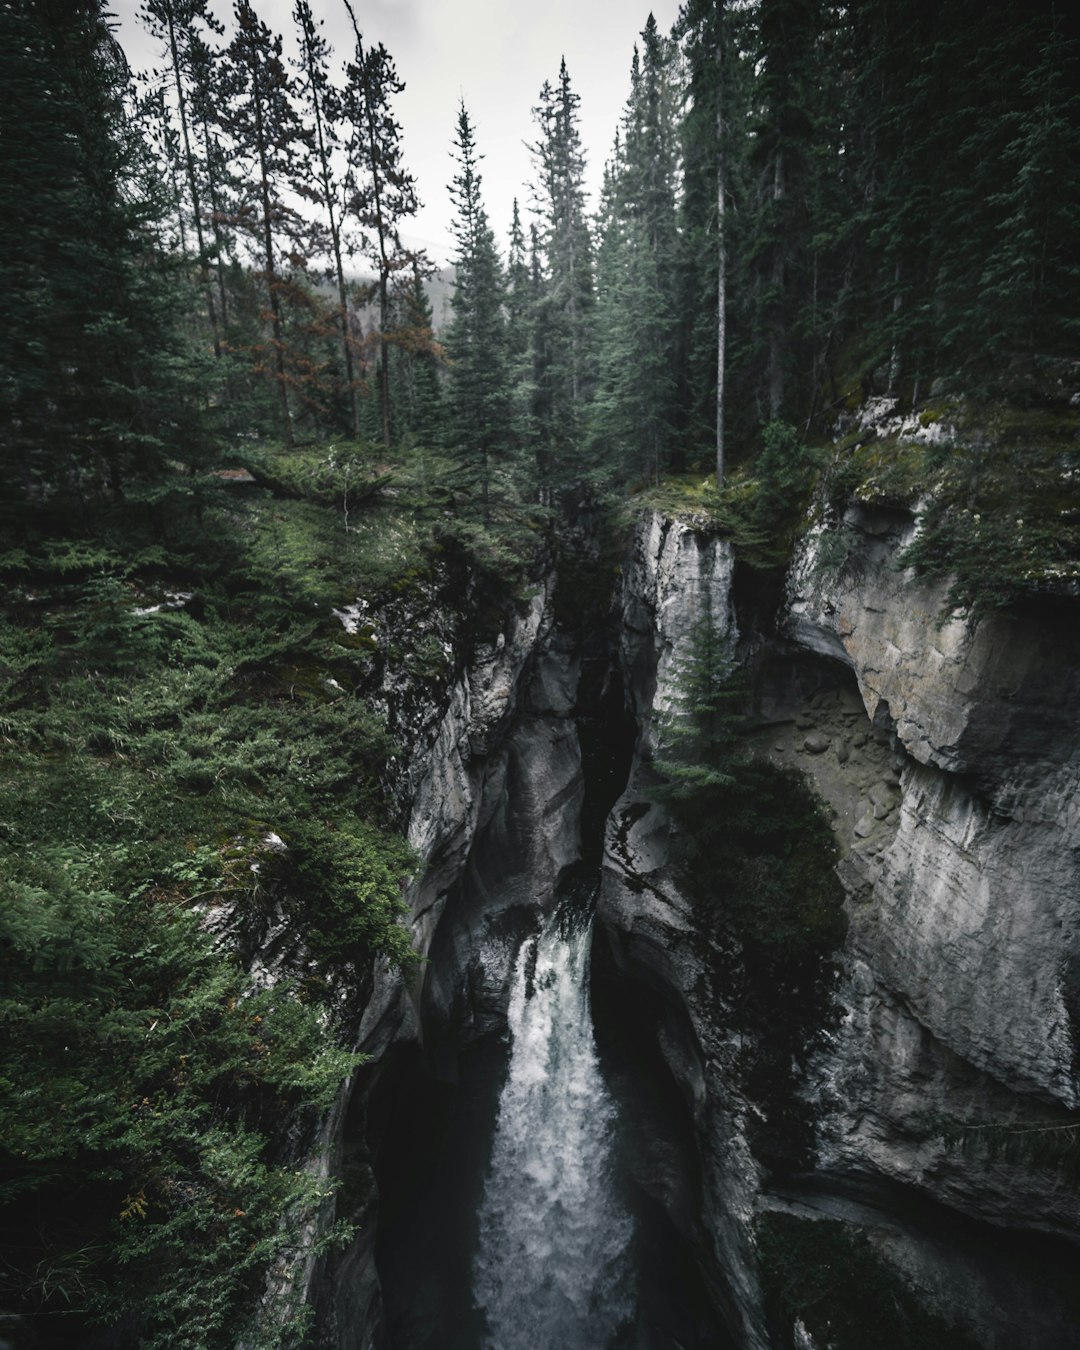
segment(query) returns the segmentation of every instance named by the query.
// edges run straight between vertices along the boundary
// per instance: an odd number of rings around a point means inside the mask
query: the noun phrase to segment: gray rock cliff
[[[708,1232],[719,1291],[739,1345],[767,1344],[755,1269],[754,1214],[778,1205],[809,1219],[829,1216],[856,1225],[934,1309],[989,1347],[1012,1345],[1026,1318],[1034,1346],[1057,1347],[1073,1334],[1057,1287],[1038,1270],[970,1254],[984,1239],[942,1239],[939,1225],[989,1224],[1002,1234],[1047,1233],[1074,1244],[1080,1237],[1078,1193],[1053,1169],[945,1145],[943,1121],[956,1130],[1074,1128],[1077,1102],[1078,809],[1080,658],[1074,620],[1034,604],[1029,613],[940,620],[945,588],[921,584],[896,561],[914,526],[907,514],[857,505],[844,522],[853,545],[840,567],[822,568],[817,532],[807,535],[792,565],[776,648],[783,671],[765,684],[760,753],[805,774],[832,808],[850,921],[838,994],[843,1016],[826,1034],[799,1092],[816,1118],[814,1173],[780,1195],[752,1158],[747,1126],[754,1107],[734,1090],[734,1050],[724,1032],[723,952],[712,950],[670,870],[663,812],[640,796],[641,763],[610,821],[600,917],[615,960],[627,978],[660,990],[673,1015],[659,1035],[674,1080],[690,1105],[704,1181],[698,1213],[683,1220]],[[670,704],[671,659],[706,605],[734,632],[730,558],[722,544],[654,515],[642,520],[623,578],[621,660],[647,754],[652,714]]]

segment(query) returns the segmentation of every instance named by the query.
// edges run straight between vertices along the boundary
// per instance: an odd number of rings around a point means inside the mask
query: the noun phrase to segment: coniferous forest
[[[162,1347],[305,1345],[302,1305],[265,1317],[267,1273],[297,1267],[348,1239],[349,1222],[313,1223],[341,1179],[297,1163],[360,1057],[341,985],[367,990],[379,965],[419,978],[400,899],[417,858],[402,836],[409,717],[499,628],[500,614],[557,558],[576,592],[555,599],[582,623],[606,600],[617,536],[640,503],[691,512],[760,577],[776,579],[806,518],[840,541],[839,503],[864,489],[922,512],[906,561],[920,576],[949,578],[951,604],[977,617],[1079,572],[1078,412],[1060,393],[1080,357],[1080,53],[1072,17],[1058,0],[686,0],[670,34],[647,15],[627,65],[626,107],[605,151],[583,145],[573,73],[565,62],[520,110],[534,169],[508,222],[485,208],[483,147],[465,104],[445,111],[455,250],[448,322],[433,326],[431,258],[402,242],[418,204],[395,60],[348,0],[352,46],[332,51],[316,4],[295,0],[289,35],[272,32],[253,1],[145,0],[140,15],[161,56],[151,76],[133,76],[103,0],[0,0],[0,587],[0,1201],[0,1345]],[[942,420],[972,434],[913,443],[867,432],[857,415],[878,399],[927,428]],[[258,953],[285,931],[295,946],[271,979]],[[598,202],[585,194],[586,159],[605,159]]]

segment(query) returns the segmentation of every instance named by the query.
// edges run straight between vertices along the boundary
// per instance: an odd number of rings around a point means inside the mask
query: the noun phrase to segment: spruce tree
[[[348,414],[348,428],[355,440],[361,436],[353,348],[349,324],[349,297],[345,281],[343,228],[346,212],[342,183],[336,170],[335,159],[342,148],[341,121],[343,113],[341,95],[329,79],[330,48],[315,21],[308,0],[296,0],[293,15],[299,38],[299,97],[308,119],[315,173],[312,183],[300,187],[312,201],[318,213],[312,236],[313,251],[329,255],[332,279],[336,287],[338,308],[335,318],[344,375],[344,391]]]
[[[164,42],[179,121],[185,185],[191,208],[191,220],[196,242],[196,253],[216,358],[222,355],[217,307],[210,277],[209,252],[207,247],[202,182],[205,171],[197,162],[197,142],[192,122],[190,82],[193,45],[197,42],[195,22],[206,19],[206,0],[143,0],[142,14],[150,33]],[[196,59],[203,57],[201,48]]]
[[[510,432],[509,417],[510,410],[506,366],[505,283],[493,233],[482,202],[478,155],[470,119],[463,103],[459,109],[454,144],[458,169],[449,190],[458,215],[452,228],[456,242],[454,291],[451,299],[453,318],[447,338],[452,443],[462,465],[466,486],[478,493],[484,522],[490,521],[495,472],[508,469]]]
[[[157,497],[173,479],[175,460],[197,458],[201,444],[186,352],[178,332],[179,307],[185,300],[182,277],[160,250],[161,222],[168,205],[139,127],[129,116],[127,65],[107,26],[104,4],[96,0],[14,0],[0,8],[0,73],[5,91],[0,142],[0,212],[5,242],[0,258],[0,281],[9,307],[0,340],[0,494],[11,507],[67,494],[85,505],[97,495]]]
[[[282,41],[258,17],[249,0],[235,0],[236,32],[222,60],[218,78],[219,122],[229,140],[232,151],[248,167],[249,199],[240,202],[233,222],[236,229],[250,237],[260,259],[264,292],[269,311],[270,340],[256,343],[256,366],[268,372],[277,392],[282,432],[287,444],[293,444],[293,423],[289,392],[297,377],[288,369],[284,297],[287,287],[283,266],[290,243],[297,243],[304,233],[300,216],[290,200],[291,186],[304,176],[300,167],[306,156],[305,134],[296,110],[295,87],[282,58]]]
[[[512,399],[512,420],[515,443],[525,458],[535,463],[538,455],[537,389],[536,376],[539,296],[528,254],[518,201],[515,197],[513,204],[506,273],[506,351],[508,378]]]
[[[414,177],[405,168],[400,124],[393,118],[392,99],[404,90],[391,55],[383,45],[365,46],[350,0],[345,0],[355,36],[354,58],[346,67],[346,84],[343,96],[343,114],[352,127],[347,147],[349,210],[366,245],[365,254],[376,270],[376,287],[379,307],[378,380],[382,440],[389,446],[391,434],[388,346],[390,342],[390,296],[392,279],[396,273],[410,268],[415,258],[426,266],[426,260],[404,248],[400,235],[401,223],[419,209]]]
[[[397,276],[391,299],[391,320],[394,342],[391,358],[394,426],[401,441],[427,447],[438,445],[442,434],[444,413],[441,383],[442,347],[434,338],[432,306],[419,263],[415,261],[408,276]]]
[[[586,410],[594,388],[593,316],[594,304],[592,243],[585,210],[584,182],[585,160],[579,129],[579,97],[573,91],[564,59],[556,88],[545,82],[534,115],[541,134],[532,149],[537,170],[536,199],[541,225],[544,289],[542,322],[547,329],[538,384],[540,435],[544,444],[541,474],[557,484],[570,481],[579,470]]]
[[[631,74],[631,90],[613,156],[606,170],[599,217],[596,268],[597,313],[596,334],[598,377],[590,424],[592,454],[632,477],[658,477],[669,464],[675,414],[677,321],[673,295],[677,249],[675,84],[672,71],[673,47],[661,39],[652,16],[642,35],[645,54],[643,62],[635,48]]]
[[[727,5],[724,0],[687,0],[680,11],[677,30],[685,45],[689,69],[687,114],[684,124],[684,304],[693,324],[688,357],[688,391],[695,402],[698,435],[710,429],[718,486],[724,480],[728,317],[728,229],[726,222],[730,166],[731,87]],[[716,299],[706,311],[701,298],[709,292]],[[707,390],[707,405],[701,396]]]
[[[754,173],[755,221],[751,246],[755,293],[754,333],[762,356],[764,396],[761,400],[769,420],[779,419],[791,400],[791,379],[798,367],[797,334],[800,316],[808,303],[806,254],[810,233],[807,211],[809,198],[810,142],[813,129],[812,97],[821,80],[821,53],[816,41],[823,25],[818,0],[761,0],[756,12],[757,77],[750,163]]]

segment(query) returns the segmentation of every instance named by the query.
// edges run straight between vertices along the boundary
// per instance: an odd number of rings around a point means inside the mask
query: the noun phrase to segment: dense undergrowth
[[[305,1227],[329,1192],[291,1159],[355,1062],[333,991],[363,978],[375,959],[408,967],[415,959],[401,916],[402,883],[414,865],[386,790],[402,752],[389,731],[383,687],[438,690],[478,632],[461,617],[464,595],[505,605],[544,543],[536,522],[512,511],[481,526],[450,515],[433,465],[381,464],[374,455],[325,449],[288,455],[262,449],[248,458],[257,481],[238,471],[193,485],[190,509],[157,514],[143,502],[53,503],[8,522],[0,570],[7,619],[0,640],[0,837],[6,862],[0,911],[0,1182],[4,1204],[3,1306],[16,1311],[3,1330],[29,1345],[71,1345],[89,1322],[111,1325],[112,1344],[151,1347],[288,1344],[301,1334],[299,1309],[271,1332],[253,1330],[249,1318],[268,1265],[315,1241]],[[282,911],[296,948],[270,986],[247,975],[237,952]],[[332,611],[352,606],[351,633]]]

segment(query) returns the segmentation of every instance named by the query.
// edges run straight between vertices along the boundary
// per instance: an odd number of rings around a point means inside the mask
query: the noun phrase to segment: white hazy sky
[[[573,88],[580,97],[580,130],[587,150],[590,186],[595,194],[628,90],[632,51],[650,11],[649,0],[458,0],[353,0],[365,40],[386,44],[407,87],[394,105],[403,128],[405,162],[416,177],[424,207],[403,234],[409,244],[425,246],[439,265],[448,261],[453,248],[448,228],[452,213],[446,188],[452,176],[451,146],[458,102],[463,98],[474,125],[478,148],[482,156],[483,194],[489,217],[501,241],[506,239],[515,195],[526,212],[530,159],[525,144],[535,138],[531,112],[544,79],[556,83],[561,58],[565,55]],[[135,20],[140,0],[110,0],[119,22],[118,36],[136,70],[154,61],[152,45]],[[351,28],[341,0],[310,0],[340,63],[352,52]],[[291,35],[293,0],[255,0],[256,11],[273,31]],[[676,16],[680,0],[654,0],[651,6],[661,32],[668,33]],[[232,11],[226,0],[215,0],[215,8],[223,17]]]

